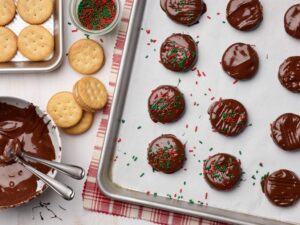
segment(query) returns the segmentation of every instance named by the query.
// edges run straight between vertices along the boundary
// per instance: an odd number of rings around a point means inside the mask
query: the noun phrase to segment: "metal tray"
[[[0,73],[4,74],[13,73],[36,73],[49,72],[54,70],[59,67],[62,61],[63,55],[63,17],[62,0],[53,0],[54,2],[53,15],[42,25],[50,31],[53,35],[55,44],[53,53],[48,60],[37,62],[32,62],[24,57],[18,52],[16,56],[10,62],[4,63],[0,63]],[[19,17],[18,13],[14,19],[7,27],[11,29],[18,35],[21,30],[25,27],[29,25]]]
[[[266,224],[270,225],[289,224],[278,221],[235,212],[234,211],[224,210],[208,206],[209,207],[193,204],[188,204],[188,202],[180,201],[159,196],[155,198],[146,194],[146,193],[123,188],[114,183],[111,174],[111,164],[112,162],[119,130],[120,126],[116,121],[120,121],[122,117],[126,95],[128,90],[129,82],[131,78],[131,73],[139,38],[140,30],[146,3],[146,0],[135,0],[133,6],[127,36],[122,59],[111,110],[108,126],[101,157],[100,164],[98,169],[97,180],[98,185],[104,194],[113,199],[149,207],[156,208],[192,216],[201,217],[213,220],[236,224]]]

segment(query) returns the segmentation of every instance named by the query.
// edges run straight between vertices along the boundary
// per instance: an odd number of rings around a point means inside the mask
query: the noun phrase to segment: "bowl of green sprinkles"
[[[85,33],[93,35],[102,35],[106,34],[110,32],[115,28],[119,21],[121,16],[120,1],[118,0],[70,0],[70,16],[73,23],[78,29]]]

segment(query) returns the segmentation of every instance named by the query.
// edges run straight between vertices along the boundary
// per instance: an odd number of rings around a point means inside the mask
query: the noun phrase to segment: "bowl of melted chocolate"
[[[51,118],[43,111],[33,104],[21,99],[10,97],[0,97],[0,208],[12,208],[28,202],[43,193],[48,187],[34,175],[28,171],[22,166],[9,157],[11,151],[23,151],[34,156],[45,159],[61,162],[61,143],[59,133]],[[54,178],[56,175],[56,171],[49,168],[38,163],[28,162],[32,166],[42,172]]]

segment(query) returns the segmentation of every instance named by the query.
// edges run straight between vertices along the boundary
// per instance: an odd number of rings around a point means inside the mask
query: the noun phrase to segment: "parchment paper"
[[[199,24],[189,27],[182,26],[171,21],[160,8],[159,1],[148,0],[142,27],[124,112],[112,169],[113,181],[122,187],[161,196],[176,198],[196,204],[201,204],[234,211],[293,223],[300,224],[300,202],[293,207],[287,208],[279,208],[272,205],[261,191],[260,180],[264,174],[285,168],[295,171],[300,177],[300,152],[291,153],[280,150],[273,142],[270,136],[270,123],[282,114],[287,112],[300,113],[299,94],[293,94],[281,86],[277,77],[279,67],[285,58],[300,54],[300,42],[286,34],[283,24],[284,14],[289,7],[299,2],[295,0],[261,0],[264,10],[264,20],[258,29],[250,32],[242,32],[234,30],[225,19],[227,0],[205,0],[208,10],[201,19]],[[167,70],[159,63],[159,51],[161,43],[171,34],[180,32],[189,33],[199,44],[199,59],[197,64],[200,74],[206,74],[199,77],[197,70],[182,74],[175,73]],[[147,164],[147,144],[159,135],[167,133],[174,134],[186,144],[187,160],[183,169],[172,175],[167,175],[157,172],[153,172],[151,167]],[[207,110],[213,99],[217,100],[221,97],[237,99],[246,106],[249,116],[249,126],[240,136],[233,138],[225,137],[212,131]],[[229,192],[223,192],[212,190],[205,181],[202,172],[203,160],[209,156],[220,152],[229,153],[234,155],[242,161],[242,167],[245,173],[238,187]],[[185,95],[187,107],[184,117],[175,123],[166,125],[156,124],[151,121],[147,109],[147,100],[152,90],[161,85],[176,85],[180,83],[178,87]],[[254,45],[260,57],[260,68],[256,77],[248,81],[239,82],[234,84],[234,80],[224,73],[219,63],[226,48],[236,42],[242,42]]]

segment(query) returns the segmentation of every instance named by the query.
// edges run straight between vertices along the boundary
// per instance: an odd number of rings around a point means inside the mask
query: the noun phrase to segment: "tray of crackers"
[[[63,50],[62,13],[62,0],[0,0],[0,50],[1,54],[0,59],[0,73],[11,73],[48,72],[57,68],[60,64],[62,60]]]

